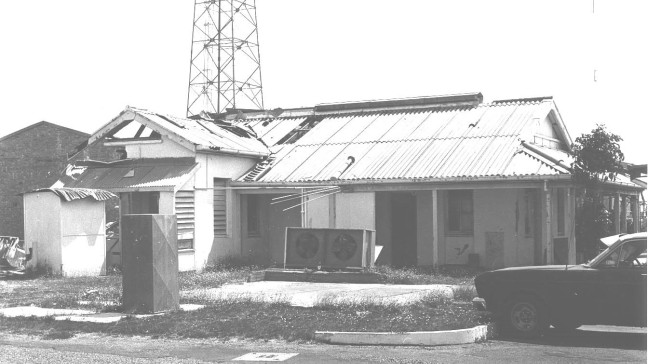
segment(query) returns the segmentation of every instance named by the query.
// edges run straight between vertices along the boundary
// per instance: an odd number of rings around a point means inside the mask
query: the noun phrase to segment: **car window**
[[[604,268],[641,268],[646,267],[646,240],[633,240],[624,243],[615,249],[610,253],[607,256],[600,266]]]

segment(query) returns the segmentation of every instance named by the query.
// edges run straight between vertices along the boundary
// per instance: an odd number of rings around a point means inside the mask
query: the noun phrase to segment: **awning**
[[[197,169],[198,165],[193,158],[158,158],[154,159],[131,159],[112,162],[80,161],[67,167],[65,174],[53,187],[63,187],[102,189],[109,190],[113,192],[177,190],[191,178]]]

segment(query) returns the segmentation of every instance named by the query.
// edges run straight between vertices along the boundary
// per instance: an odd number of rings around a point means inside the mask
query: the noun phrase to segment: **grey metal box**
[[[151,313],[171,310],[179,308],[178,262],[177,239],[177,224],[175,215],[139,214],[137,215],[123,215],[121,219],[122,232],[123,292],[123,307],[126,312],[145,313]]]

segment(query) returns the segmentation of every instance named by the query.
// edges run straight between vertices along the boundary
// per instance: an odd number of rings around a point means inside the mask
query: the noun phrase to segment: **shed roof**
[[[67,202],[88,198],[91,198],[97,201],[104,201],[108,200],[112,198],[117,198],[116,195],[108,191],[98,189],[78,188],[70,188],[63,187],[59,188],[47,188],[37,189],[29,192],[51,192],[57,195],[61,199]]]
[[[139,190],[176,190],[186,183],[197,169],[197,164],[193,158],[159,158],[157,159],[129,159],[112,162],[80,161],[68,166],[64,175],[53,187],[63,187],[104,189],[116,192],[121,192]]]
[[[252,118],[245,122],[263,138],[279,128],[285,129],[301,120],[302,134],[292,139],[275,135],[267,140],[281,140],[272,147],[274,154],[239,180],[249,182],[290,183],[319,182],[331,180],[358,182],[382,180],[438,180],[462,178],[471,179],[501,177],[568,176],[569,168],[548,153],[540,153],[522,141],[534,129],[539,120],[544,120],[555,107],[552,98],[518,99],[481,103],[481,95],[477,98],[463,95],[459,98],[444,97],[443,102],[427,102],[415,103],[410,100],[402,107],[397,102],[383,103],[372,109],[369,103],[357,103],[359,110],[345,104],[341,109],[323,107],[324,112],[317,112],[317,106],[311,115],[270,117],[261,120]]]

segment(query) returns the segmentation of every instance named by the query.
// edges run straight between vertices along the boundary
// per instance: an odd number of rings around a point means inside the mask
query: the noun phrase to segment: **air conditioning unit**
[[[301,228],[286,227],[285,254],[284,266],[294,268],[333,268],[337,269],[348,268],[368,268],[373,266],[375,251],[375,231],[363,229]]]

